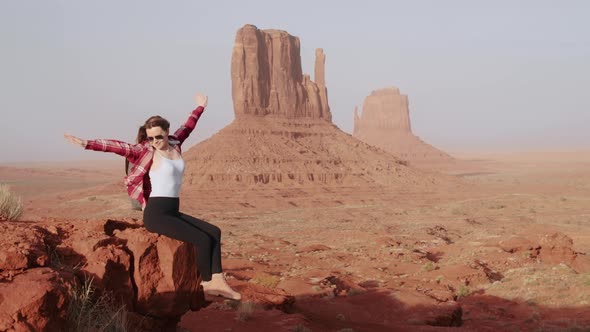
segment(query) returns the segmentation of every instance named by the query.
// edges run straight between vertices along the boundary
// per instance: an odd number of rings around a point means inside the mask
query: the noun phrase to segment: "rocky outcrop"
[[[374,91],[365,98],[361,115],[356,107],[354,113],[354,125],[353,136],[367,143],[381,148],[408,162],[414,166],[428,168],[437,168],[438,164],[452,162],[454,158],[426,143],[412,133],[408,97],[401,94],[398,88],[391,87]]]
[[[115,302],[125,306],[130,318],[142,326],[142,330],[157,330],[174,327],[185,312],[201,307],[205,298],[199,289],[200,279],[196,267],[196,251],[192,245],[148,232],[134,220],[122,221],[109,220],[105,222],[88,222],[62,223],[53,226],[31,223],[0,224],[0,230],[4,235],[0,243],[2,251],[0,264],[0,330],[45,331],[65,330],[66,324],[66,311],[70,303],[71,293],[75,287],[89,281],[98,294],[108,293]]]
[[[325,57],[322,50],[316,50],[316,66],[315,71],[317,83],[313,82],[308,75],[303,74],[301,65],[300,48],[299,38],[289,35],[286,31],[274,30],[260,30],[252,25],[246,25],[237,31],[232,54],[231,66],[232,94],[236,118],[247,116],[275,116],[292,119],[319,119],[330,122],[331,116],[327,99],[327,90],[325,86],[324,69]]]
[[[548,265],[565,264],[569,266],[579,273],[586,273],[590,272],[590,257],[584,253],[576,252],[573,248],[573,240],[568,236],[559,232],[549,234],[545,234],[537,238],[528,235],[514,236],[501,241],[497,245],[504,251],[510,253],[518,253],[528,258],[534,259]]]
[[[73,276],[65,273],[59,273],[49,268],[40,267],[22,271],[15,275],[10,282],[0,282],[0,331],[64,331],[68,300],[68,283],[72,282]]]

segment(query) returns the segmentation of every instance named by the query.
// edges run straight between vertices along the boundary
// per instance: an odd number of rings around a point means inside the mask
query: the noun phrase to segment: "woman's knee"
[[[144,223],[144,227],[150,232],[154,233],[156,232],[154,226],[154,221],[149,218],[144,218],[143,223]]]
[[[221,237],[221,229],[219,227],[215,226],[213,226],[213,236],[217,239],[219,240]]]

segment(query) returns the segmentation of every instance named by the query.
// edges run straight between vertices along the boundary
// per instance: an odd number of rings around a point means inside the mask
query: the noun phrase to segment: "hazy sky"
[[[212,135],[233,120],[230,72],[231,53],[236,31],[245,24],[253,24],[262,29],[282,29],[300,38],[303,72],[313,75],[314,51],[321,46],[326,54],[326,80],[334,123],[344,131],[352,132],[354,110],[372,90],[395,85],[410,99],[410,113],[414,134],[446,151],[590,148],[590,1],[513,1],[419,1],[255,1],[104,1],[0,0],[0,111],[2,115],[0,162],[30,160],[97,159],[100,153],[85,151],[65,142],[62,135],[64,131],[85,138],[110,138],[133,141],[138,127],[150,115],[159,114],[169,119],[174,127],[182,122],[193,107],[193,93],[199,89],[209,95],[209,106],[188,143],[193,144]]]

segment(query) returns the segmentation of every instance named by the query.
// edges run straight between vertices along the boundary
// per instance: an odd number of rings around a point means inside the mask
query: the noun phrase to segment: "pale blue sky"
[[[352,132],[353,110],[372,90],[395,85],[410,99],[410,114],[414,133],[435,146],[450,151],[590,148],[590,30],[590,1],[472,1],[356,1],[349,4],[333,1],[62,1],[40,0],[34,1],[0,0],[0,110],[2,117],[0,162],[29,160],[98,159],[98,153],[80,150],[64,141],[61,133],[66,132],[85,138],[110,138],[133,141],[138,126],[150,115],[160,114],[176,125],[183,121],[191,109],[193,92],[199,90],[209,95],[209,106],[189,144],[193,144],[210,136],[233,120],[230,73],[230,61],[235,32],[245,24],[253,24],[262,29],[281,29],[301,38],[303,71],[313,76],[314,50],[321,46],[326,54],[326,79],[334,123],[346,132]]]

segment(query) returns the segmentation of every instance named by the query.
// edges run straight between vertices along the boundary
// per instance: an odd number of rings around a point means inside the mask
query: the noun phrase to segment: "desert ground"
[[[435,190],[385,188],[369,192],[353,187],[316,186],[266,189],[263,183],[232,191],[215,188],[182,193],[182,211],[214,223],[222,229],[224,269],[232,286],[244,295],[241,305],[213,298],[206,308],[185,314],[177,329],[185,331],[548,331],[590,331],[590,227],[590,151],[511,152],[509,153],[454,153],[462,162],[442,171],[449,180]],[[142,212],[132,210],[123,185],[123,163],[120,159],[99,162],[39,163],[0,164],[0,181],[8,184],[23,200],[25,211],[20,221],[49,224],[66,220],[92,223],[109,219],[142,221]],[[274,292],[292,296],[294,300],[288,308],[259,299]]]

